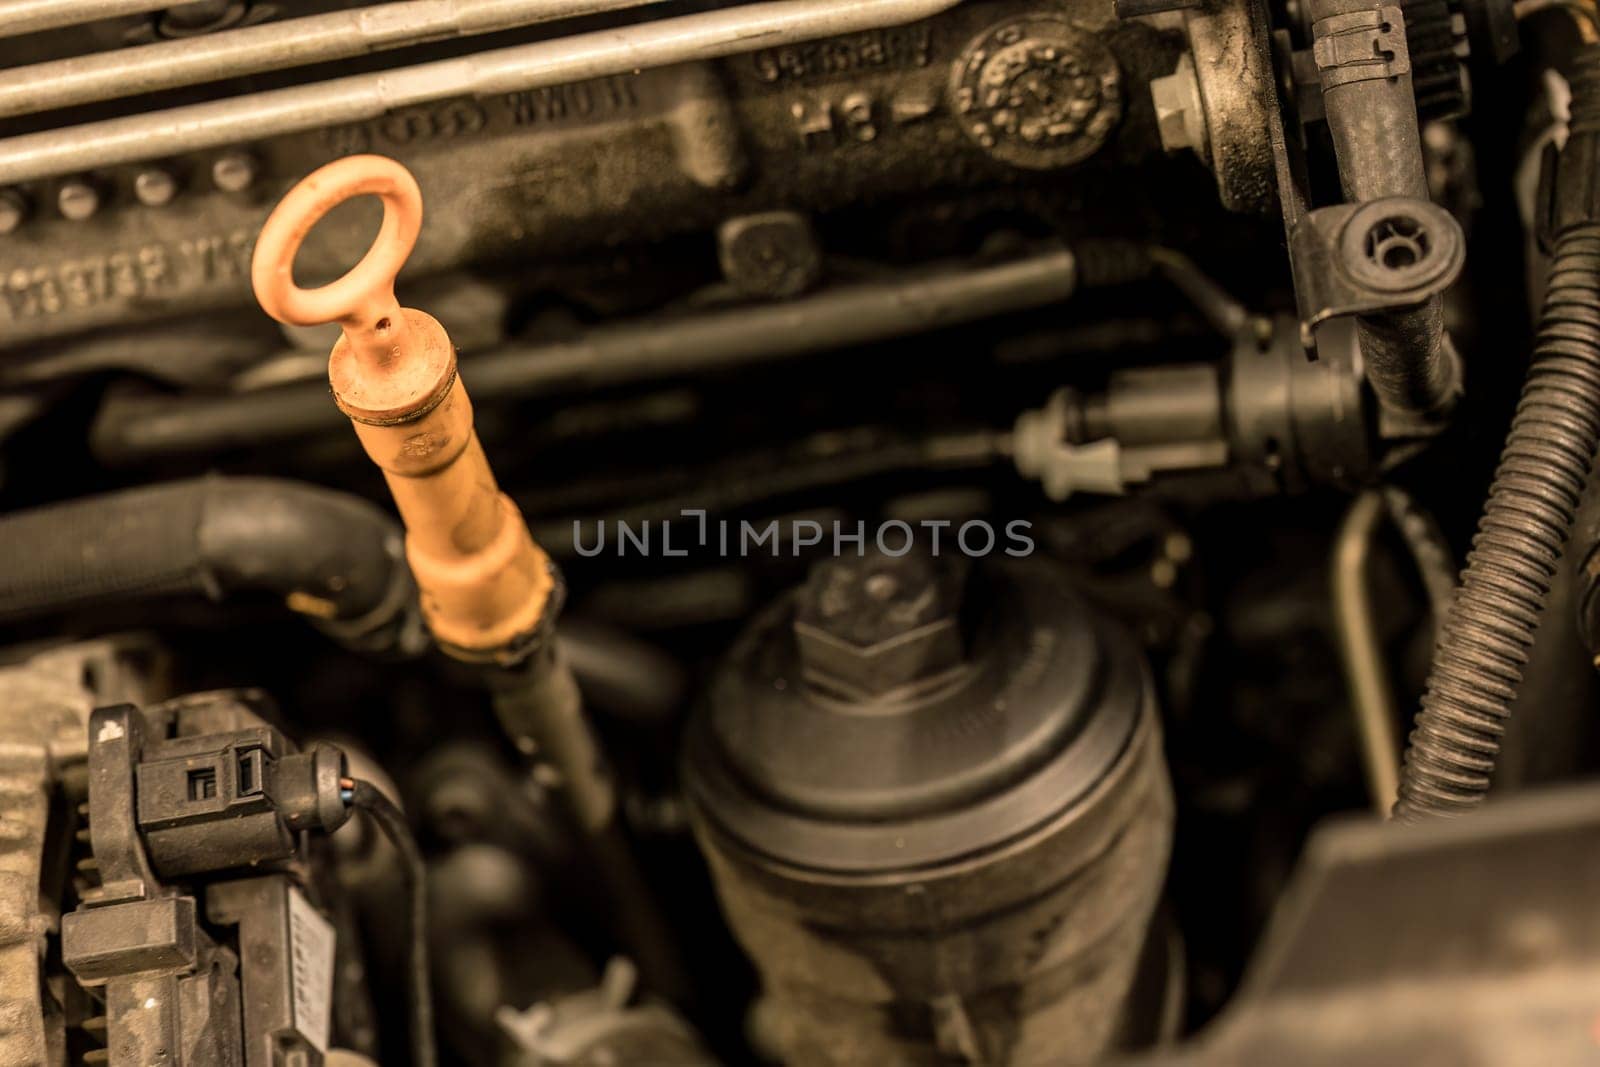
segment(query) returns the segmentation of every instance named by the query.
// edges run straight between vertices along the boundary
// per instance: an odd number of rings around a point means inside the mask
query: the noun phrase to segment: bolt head
[[[729,219],[717,230],[719,261],[725,277],[735,287],[748,295],[775,298],[793,297],[811,289],[822,276],[821,251],[814,231],[806,217],[791,211],[771,211]]]
[[[69,179],[59,187],[57,197],[57,205],[61,214],[68,219],[75,221],[85,220],[93,216],[99,209],[101,200],[99,192],[93,185],[83,179]]]
[[[1150,80],[1150,90],[1163,149],[1170,152],[1192,149],[1204,158],[1206,151],[1206,132],[1205,117],[1192,58],[1185,54],[1172,74]]]
[[[217,188],[229,193],[238,193],[247,190],[254,182],[258,173],[258,165],[253,156],[243,152],[229,152],[217,158],[212,167],[212,179]]]
[[[0,234],[8,234],[14,232],[26,219],[28,212],[27,200],[20,192],[10,189],[0,190]]]
[[[962,643],[958,616],[963,572],[950,561],[913,553],[897,557],[875,552],[864,557],[839,557],[816,564],[800,596],[793,625],[806,680],[824,692],[855,699],[870,699],[946,675],[962,662]]]
[[[135,196],[142,205],[153,207],[166,205],[174,199],[178,190],[176,178],[168,171],[157,168],[141,171],[134,179]]]

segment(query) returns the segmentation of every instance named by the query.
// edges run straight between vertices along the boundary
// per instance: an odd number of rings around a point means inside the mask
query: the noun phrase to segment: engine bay
[[[1579,0],[0,0],[0,1067],[651,1067],[729,1065],[1561,1065],[1593,1062],[1600,977],[1600,679],[1600,91],[1600,9]]]

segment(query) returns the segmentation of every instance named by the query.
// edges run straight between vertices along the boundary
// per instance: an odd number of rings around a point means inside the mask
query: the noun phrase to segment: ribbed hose
[[[1395,817],[1406,822],[1430,815],[1460,814],[1481,802],[1489,787],[1504,727],[1555,571],[1600,441],[1600,225],[1588,223],[1567,228],[1555,242],[1543,312],[1531,366],[1453,607],[1444,623],[1405,760]]]

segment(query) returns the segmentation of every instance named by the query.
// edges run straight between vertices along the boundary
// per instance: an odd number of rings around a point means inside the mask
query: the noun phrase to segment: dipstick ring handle
[[[282,323],[305,326],[339,321],[357,348],[364,348],[360,334],[402,326],[394,291],[394,279],[415,245],[422,219],[422,198],[417,183],[408,170],[393,159],[370,154],[345,157],[321,167],[296,185],[275,208],[261,231],[252,259],[252,284],[262,309]],[[379,235],[358,264],[338,280],[315,289],[303,289],[293,281],[293,261],[309,231],[336,205],[360,195],[377,195],[385,209]]]
[[[474,428],[470,401],[457,373],[454,349],[444,328],[423,310],[399,308],[393,283],[418,238],[422,214],[421,192],[412,176],[398,161],[362,154],[326,164],[292,188],[267,219],[253,253],[252,282],[261,307],[278,321],[299,326],[338,322],[344,331],[329,353],[329,381],[335,401],[350,419],[366,453],[382,470],[406,529],[406,555],[418,587],[421,609],[435,637],[450,654],[472,661],[520,662],[544,623],[555,594],[555,576],[547,556],[534,542],[516,505],[501,492]],[[293,261],[309,231],[337,204],[359,195],[377,195],[385,204],[379,236],[353,269],[333,283],[310,291],[294,284]]]

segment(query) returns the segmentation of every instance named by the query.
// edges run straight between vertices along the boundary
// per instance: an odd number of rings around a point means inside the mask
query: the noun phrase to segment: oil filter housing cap
[[[803,589],[765,611],[735,645],[687,733],[684,778],[697,833],[729,922],[764,979],[763,1035],[786,1060],[811,1064],[922,1063],[948,1056],[986,1063],[1090,1063],[1143,1028],[1144,973],[1158,970],[1162,938],[1150,934],[1171,841],[1172,806],[1148,667],[1132,638],[1088,605],[1057,565],[1037,558],[971,561],[880,556],[826,560]]]

